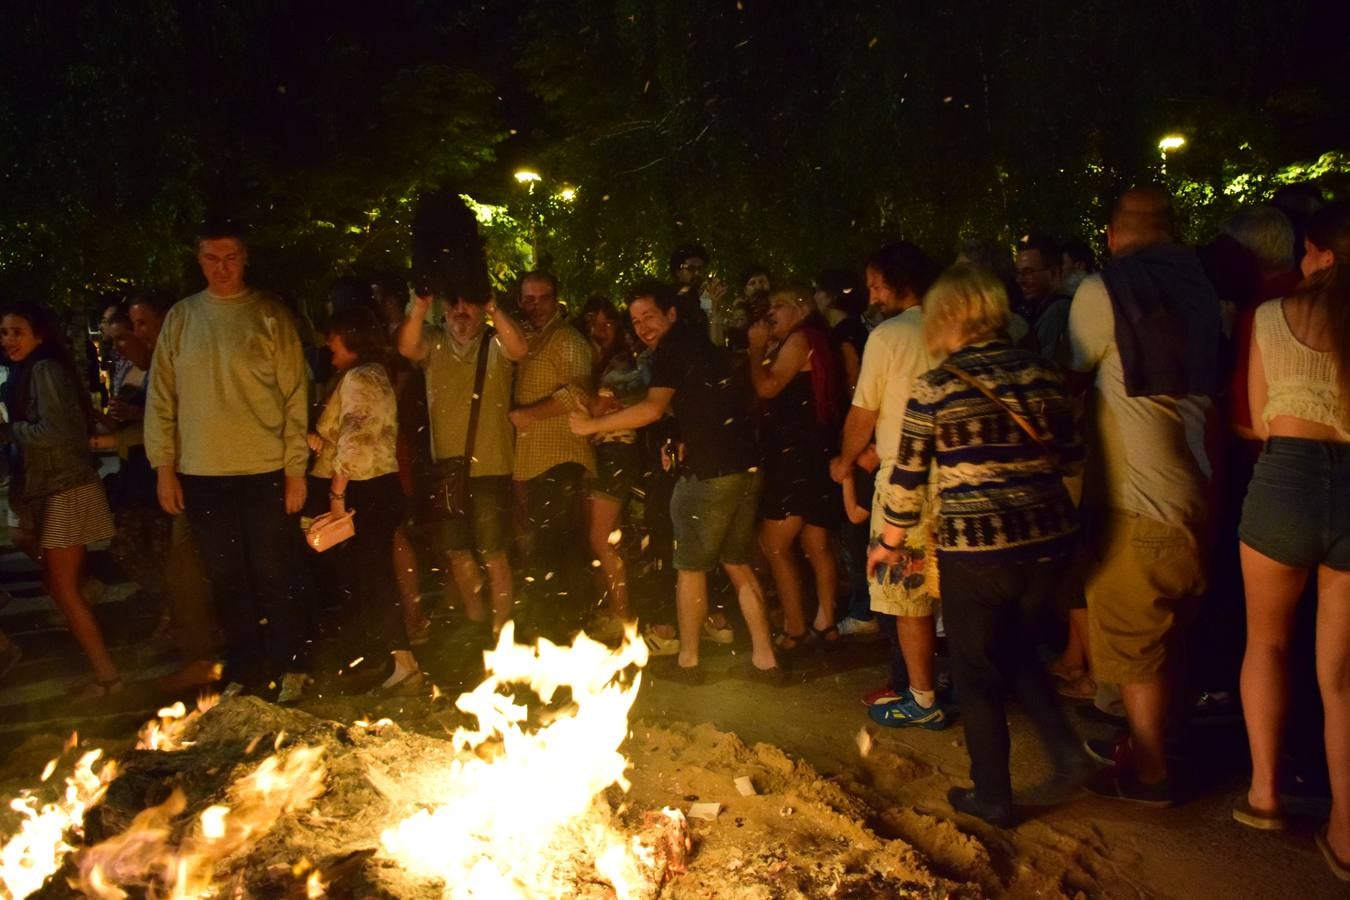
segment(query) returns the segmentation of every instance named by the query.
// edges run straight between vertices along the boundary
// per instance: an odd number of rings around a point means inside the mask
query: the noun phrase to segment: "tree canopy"
[[[447,5],[408,0],[361,4],[243,0],[229,5],[150,0],[135,4],[23,0],[9,5],[0,50],[0,284],[66,305],[131,283],[193,288],[192,227],[209,213],[230,215],[253,225],[255,280],[305,299],[318,297],[335,275],[407,266],[412,208],[423,191],[454,191],[484,202],[482,217],[502,283],[534,247],[544,251],[573,299],[662,269],[676,242],[700,240],[724,277],[757,260],[786,275],[853,263],[880,240],[905,236],[946,255],[965,237],[1007,242],[1031,227],[1067,236],[1095,237],[1111,194],[1126,182],[1162,176],[1159,137],[1181,133],[1187,144],[1165,160],[1197,238],[1238,203],[1259,201],[1281,181],[1312,176],[1332,192],[1346,192],[1349,52],[1313,1],[1203,0],[1193,3],[1038,0],[1012,5],[865,0],[830,5],[802,0],[517,0]],[[539,182],[517,184],[510,173],[523,165],[539,173]]]

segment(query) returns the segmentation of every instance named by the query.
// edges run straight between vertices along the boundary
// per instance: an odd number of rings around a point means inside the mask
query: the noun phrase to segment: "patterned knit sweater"
[[[936,462],[939,504],[937,542],[942,554],[982,563],[1021,562],[1062,556],[1070,549],[1077,527],[1077,513],[1061,480],[1067,469],[1081,463],[1082,453],[1059,375],[1040,356],[999,343],[986,343],[957,350],[945,362],[973,376],[1050,438],[1060,458],[1056,464],[1013,420],[1007,410],[941,367],[918,377],[906,410],[898,456],[884,504],[886,521],[909,529],[920,524],[931,463]]]

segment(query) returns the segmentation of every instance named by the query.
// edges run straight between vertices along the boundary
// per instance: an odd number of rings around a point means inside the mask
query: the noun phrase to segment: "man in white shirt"
[[[1206,588],[1206,556],[1211,468],[1205,445],[1212,387],[1187,378],[1183,369],[1212,373],[1218,333],[1219,304],[1191,251],[1173,244],[1170,199],[1156,188],[1129,190],[1115,206],[1106,237],[1113,259],[1101,274],[1088,275],[1075,292],[1069,316],[1070,368],[1092,378],[1083,500],[1088,567],[1085,573],[1092,663],[1098,682],[1120,685],[1129,727],[1128,767],[1107,772],[1089,788],[1100,795],[1155,806],[1170,806],[1172,794],[1163,747],[1177,667],[1175,655],[1182,634]],[[1095,756],[1109,761],[1117,752],[1088,744]],[[1196,317],[1182,324],[1184,307],[1192,308]],[[1147,318],[1130,310],[1148,310]]]
[[[870,333],[865,345],[858,382],[844,428],[840,455],[831,461],[831,476],[840,484],[874,436],[881,463],[877,473],[869,546],[877,546],[885,525],[884,507],[900,442],[901,427],[914,380],[935,366],[924,346],[921,298],[938,274],[938,265],[910,242],[898,242],[884,247],[867,260],[867,281],[872,300],[890,317]],[[933,729],[945,726],[945,714],[936,701],[934,667],[936,636],[933,598],[925,585],[924,529],[911,529],[905,542],[909,560],[903,571],[891,572],[869,586],[873,612],[896,617],[896,635],[904,660],[903,671],[892,670],[890,691],[868,710],[873,719],[889,727],[919,726]]]

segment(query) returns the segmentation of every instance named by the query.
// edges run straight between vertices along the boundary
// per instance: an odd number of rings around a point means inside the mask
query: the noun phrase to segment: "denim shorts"
[[[1283,437],[1271,437],[1256,465],[1243,507],[1239,535],[1242,542],[1258,552],[1285,565],[1308,569],[1323,565],[1339,571],[1350,571],[1350,444]]]
[[[762,476],[758,471],[746,471],[708,479],[686,476],[677,481],[670,505],[675,544],[672,563],[678,571],[710,571],[719,565],[742,565],[751,563],[755,537],[755,527]]]
[[[607,442],[596,446],[596,472],[590,484],[590,495],[625,504],[630,498],[634,487],[637,483],[642,469],[642,458],[640,449],[635,443]]]

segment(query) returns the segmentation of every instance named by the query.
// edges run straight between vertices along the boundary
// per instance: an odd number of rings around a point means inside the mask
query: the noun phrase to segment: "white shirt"
[[[1131,397],[1126,394],[1123,366],[1115,340],[1115,313],[1100,274],[1086,277],[1073,296],[1069,317],[1070,369],[1096,373],[1087,437],[1088,459],[1085,468],[1085,506],[1094,484],[1109,509],[1135,513],[1171,525],[1192,525],[1208,521],[1207,488],[1212,472],[1205,448],[1206,422],[1213,406],[1209,398],[1200,395]]]
[[[923,337],[923,316],[921,307],[916,305],[880,324],[871,333],[866,342],[852,405],[879,413],[875,431],[878,454],[884,467],[895,460],[898,452],[903,421],[914,380],[937,365],[937,361],[926,352]]]

